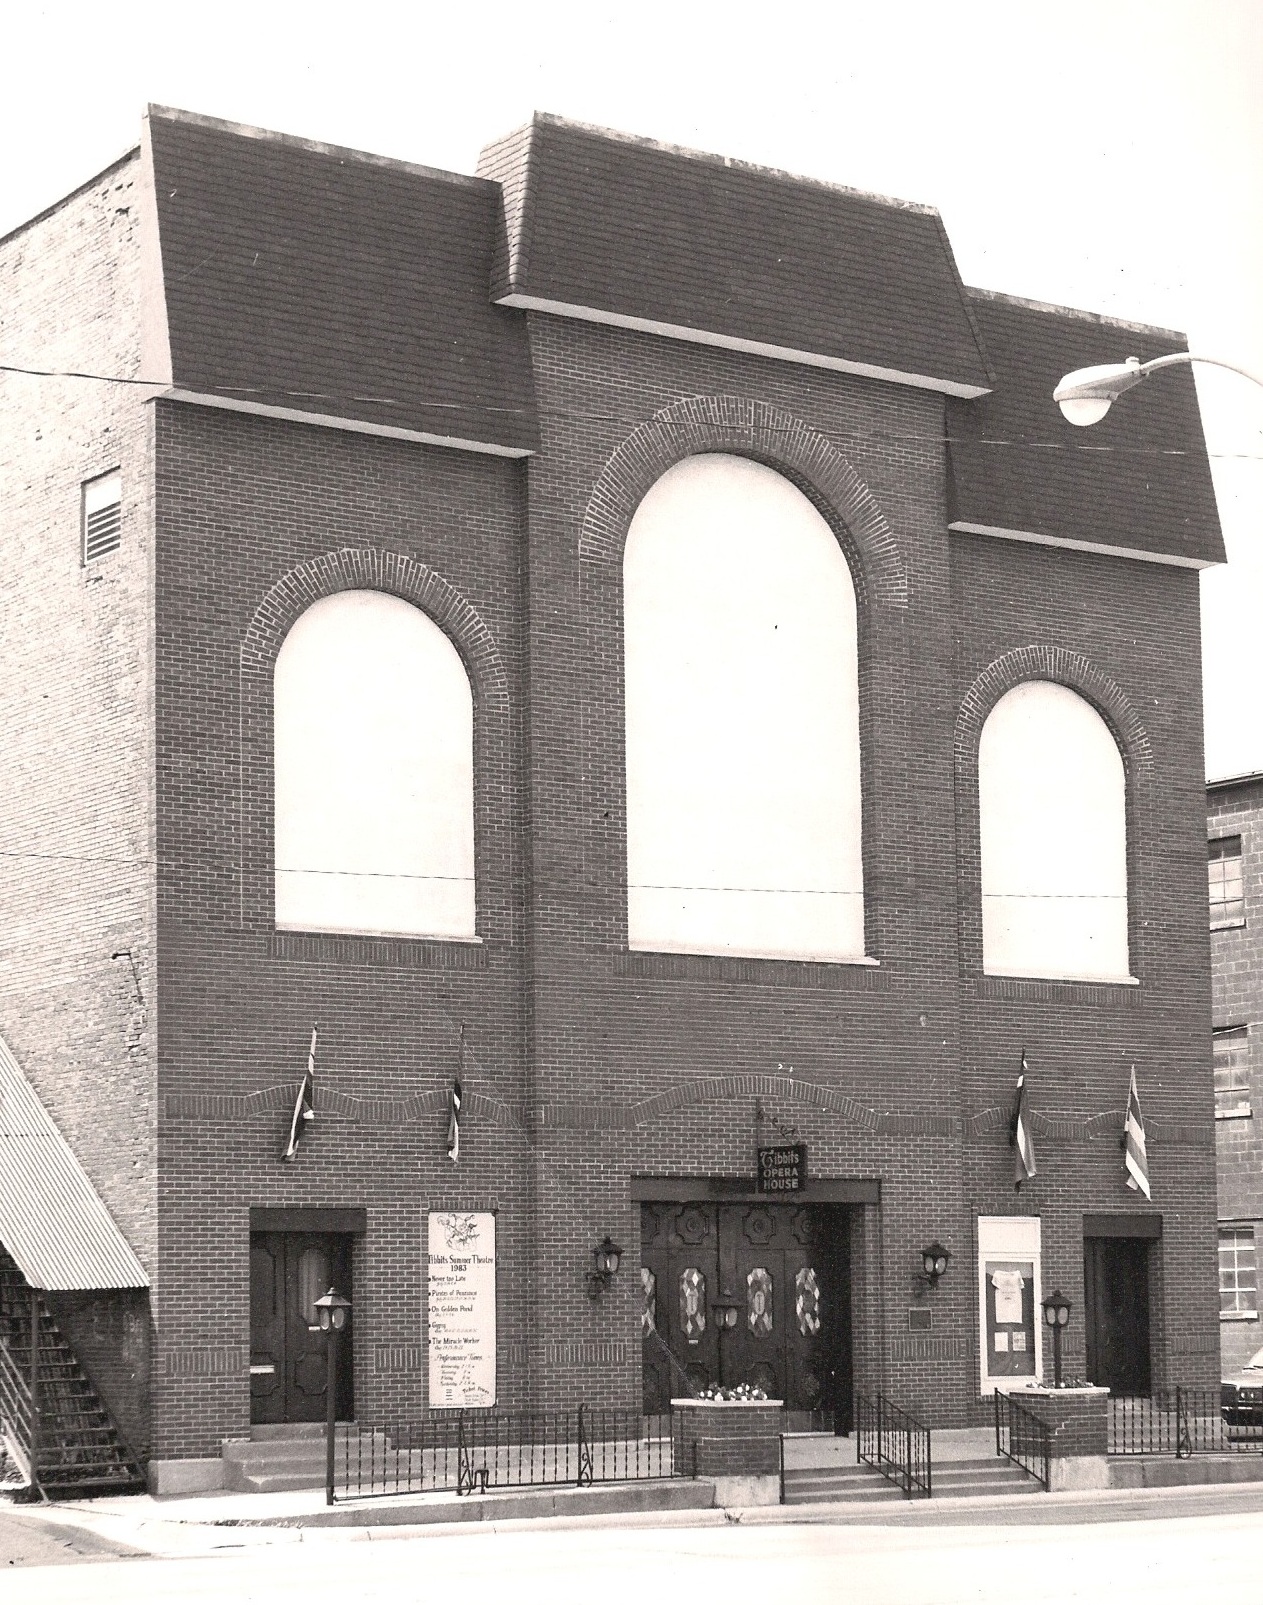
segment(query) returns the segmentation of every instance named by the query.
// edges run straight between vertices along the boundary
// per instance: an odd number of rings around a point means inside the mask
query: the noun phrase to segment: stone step
[[[904,1498],[903,1491],[868,1466],[852,1466],[786,1470],[784,1474],[784,1500],[786,1504],[845,1501],[880,1501]]]

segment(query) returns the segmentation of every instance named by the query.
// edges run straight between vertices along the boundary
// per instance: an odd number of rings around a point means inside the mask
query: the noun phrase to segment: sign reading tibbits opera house
[[[429,1403],[431,1407],[490,1408],[496,1404],[496,1222],[494,1213],[447,1212],[433,1211],[428,1214],[428,1317]]]
[[[761,1194],[788,1194],[801,1192],[805,1189],[807,1176],[807,1148],[805,1143],[758,1147],[757,1192]]]

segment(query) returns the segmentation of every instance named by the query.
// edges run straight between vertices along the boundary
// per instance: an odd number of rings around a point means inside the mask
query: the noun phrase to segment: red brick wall
[[[353,1269],[357,1409],[361,1419],[415,1416],[426,1400],[425,1267],[427,1208],[492,1208],[498,1211],[500,1403],[520,1406],[527,1398],[522,1331],[528,1289],[529,1191],[525,1172],[522,905],[525,869],[520,730],[523,675],[520,612],[522,468],[511,462],[168,404],[158,405],[158,670],[159,920],[161,981],[169,1000],[161,1025],[160,1251],[155,1454],[213,1454],[221,1437],[248,1428],[249,1206],[364,1205],[369,1231],[356,1244]],[[479,927],[484,945],[273,933],[271,901],[271,665],[291,619],[318,594],[357,583],[386,585],[432,609],[465,656],[474,688]],[[317,1118],[292,1165],[278,1162],[314,1021],[318,1021]],[[447,1105],[461,1020],[467,1022],[464,1131],[459,1169],[446,1156]]]
[[[1263,1250],[1263,1137],[1260,1133],[1259,1087],[1263,1087],[1263,1036],[1263,872],[1263,784],[1256,782],[1211,790],[1208,799],[1207,837],[1241,836],[1246,913],[1244,926],[1211,932],[1214,990],[1214,1027],[1246,1027],[1252,1114],[1216,1120],[1218,1197],[1218,1215],[1225,1224],[1254,1227],[1257,1254]],[[1248,1320],[1222,1320],[1220,1327],[1222,1369],[1225,1376],[1239,1369],[1263,1343],[1258,1317]]]

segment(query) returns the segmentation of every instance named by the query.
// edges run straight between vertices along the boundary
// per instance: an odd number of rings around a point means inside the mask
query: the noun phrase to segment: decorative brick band
[[[400,968],[459,970],[485,969],[488,965],[487,945],[483,943],[418,939],[360,937],[320,933],[274,932],[267,940],[268,956],[279,959]]]
[[[615,953],[614,973],[642,977],[733,982],[819,990],[887,990],[890,984],[888,972],[876,965],[695,954],[677,954],[626,950]]]
[[[621,566],[627,533],[636,509],[652,485],[673,465],[694,454],[727,452],[752,458],[779,472],[802,491],[830,524],[850,557],[857,599],[888,608],[906,608],[908,591],[906,567],[899,545],[874,497],[838,448],[826,437],[795,416],[769,404],[736,396],[696,396],[666,407],[635,429],[609,459],[590,497],[581,532],[580,553],[582,562]]]
[[[393,1126],[447,1113],[449,1092],[446,1087],[419,1092],[402,1098],[370,1098],[340,1092],[321,1083],[317,1093],[317,1116],[328,1116],[353,1124]],[[293,1081],[254,1092],[233,1094],[167,1093],[164,1102],[164,1115],[167,1120],[223,1121],[241,1123],[266,1112],[292,1110],[297,1083]],[[466,1087],[463,1095],[462,1116],[497,1126],[524,1129],[524,1119],[520,1110]]]
[[[1027,1115],[1033,1134],[1055,1141],[1082,1142],[1104,1139],[1117,1141],[1123,1130],[1125,1108],[1103,1110],[1091,1115],[1059,1118],[1042,1113],[1037,1109],[1030,1110]],[[1197,1147],[1213,1147],[1213,1139],[1208,1143],[1202,1126],[1195,1123],[1170,1122],[1145,1117],[1146,1137],[1151,1141],[1156,1138],[1169,1144],[1182,1144]],[[964,1117],[963,1132],[968,1137],[1008,1130],[1012,1116],[1010,1107],[992,1106]]]
[[[249,1371],[249,1351],[237,1346],[207,1346],[203,1347],[185,1347],[166,1350],[162,1357],[162,1373],[168,1377],[241,1376]]]
[[[632,1104],[545,1104],[539,1110],[541,1126],[576,1130],[631,1129],[654,1122],[696,1105],[748,1097],[765,1097],[814,1107],[842,1116],[847,1122],[877,1134],[953,1137],[958,1129],[955,1117],[889,1114],[879,1112],[838,1091],[799,1078],[767,1073],[745,1073],[693,1078]]]
[[[628,1343],[618,1341],[591,1341],[577,1340],[566,1342],[550,1342],[545,1345],[544,1360],[546,1365],[584,1365],[619,1366],[629,1364],[633,1355]]]

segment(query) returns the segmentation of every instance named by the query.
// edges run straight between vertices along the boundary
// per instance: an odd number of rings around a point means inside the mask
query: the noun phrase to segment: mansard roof
[[[1076,367],[1184,348],[1181,335],[963,287],[937,211],[541,116],[483,152],[479,177],[458,175],[154,107],[145,142],[157,220],[159,362],[146,369],[190,399],[520,456],[539,445],[525,308],[603,322],[946,393],[949,525],[955,529],[1201,566],[1225,557],[1194,387],[1188,369],[1166,370],[1088,431],[1066,424],[1051,399],[1056,380]]]
[[[505,186],[505,227],[497,248],[494,295],[504,305],[541,308],[908,383],[959,395],[979,395],[991,386],[988,365],[940,218],[936,210],[536,114],[531,124],[484,150],[478,169]]]
[[[969,293],[997,377],[992,394],[969,402],[948,401],[949,523],[953,529],[1014,536],[1044,543],[1153,557],[1194,568],[1226,560],[1193,377],[1187,365],[1165,370],[1146,382],[1142,394],[1121,398],[1099,424],[1083,429],[1066,422],[1051,397],[1062,376],[1082,367],[1138,357],[1144,360],[1188,348],[1183,334],[972,289]]]
[[[490,303],[489,286],[501,197],[493,183],[153,107],[148,118],[172,383],[180,391],[224,402],[367,425],[374,430],[484,445],[516,454],[533,449],[537,441],[525,320]]]

